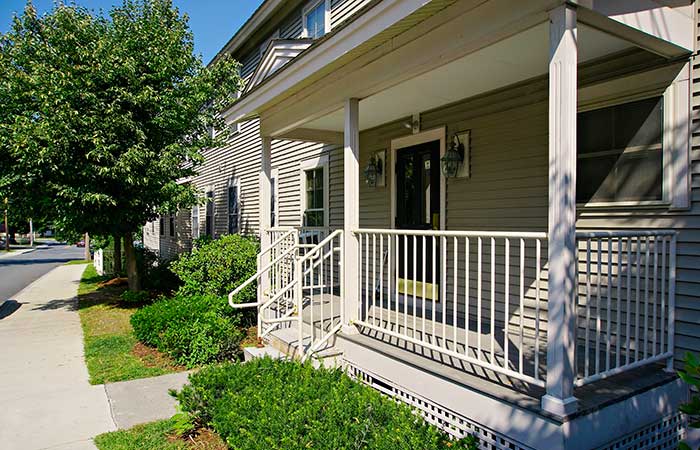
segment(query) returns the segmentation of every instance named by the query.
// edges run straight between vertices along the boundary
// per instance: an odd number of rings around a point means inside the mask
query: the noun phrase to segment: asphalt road
[[[46,248],[38,248],[34,251],[18,255],[0,257],[0,303],[11,298],[27,286],[54,268],[68,261],[83,258],[85,249],[57,244],[51,244]]]

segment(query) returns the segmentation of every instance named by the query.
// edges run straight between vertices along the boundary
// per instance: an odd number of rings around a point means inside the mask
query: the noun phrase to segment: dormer
[[[272,39],[269,43],[255,71],[245,87],[244,93],[248,91],[274,73],[293,59],[306,49],[313,43],[313,39],[307,38],[303,39]]]

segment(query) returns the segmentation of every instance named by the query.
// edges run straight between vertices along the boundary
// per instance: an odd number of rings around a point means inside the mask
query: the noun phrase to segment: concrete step
[[[276,330],[267,335],[265,340],[268,345],[286,355],[292,358],[299,359],[300,355],[298,350],[299,346],[298,328],[296,322],[290,326]],[[343,352],[335,346],[335,336],[332,336],[324,347],[320,349],[311,356],[311,362],[316,367],[322,366],[327,367],[342,367],[343,361]],[[311,345],[310,326],[305,324],[304,335],[302,346],[306,349]]]
[[[250,361],[257,358],[262,358],[268,356],[274,359],[284,359],[288,356],[277,349],[271,346],[265,346],[263,347],[246,347],[243,349],[244,353],[244,361]]]

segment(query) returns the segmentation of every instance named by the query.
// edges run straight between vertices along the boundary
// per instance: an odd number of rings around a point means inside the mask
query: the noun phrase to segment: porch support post
[[[359,99],[351,98],[345,102],[344,147],[343,157],[344,161],[344,214],[343,237],[344,241],[343,258],[344,289],[343,302],[343,312],[344,316],[343,331],[347,333],[357,333],[356,328],[351,324],[358,319],[358,311],[360,302],[359,293],[359,278],[358,269],[360,260],[358,238],[352,232],[359,228]]]
[[[550,12],[549,112],[549,206],[548,229],[548,302],[546,394],[542,399],[542,409],[558,415],[566,415],[576,411],[577,403],[573,393],[575,378],[575,347],[576,319],[575,315],[577,270],[576,263],[576,157],[577,139],[576,135],[577,121],[577,37],[576,8],[563,4]]]
[[[267,232],[271,225],[271,185],[272,181],[271,172],[271,158],[272,138],[268,136],[262,136],[261,157],[261,167],[259,177],[259,191],[260,195],[259,202],[259,233],[261,249],[269,247],[272,243]],[[258,295],[258,301],[262,300],[262,293],[269,292],[269,277],[262,277],[259,284]],[[262,261],[258,259],[258,268],[262,267],[267,261]]]

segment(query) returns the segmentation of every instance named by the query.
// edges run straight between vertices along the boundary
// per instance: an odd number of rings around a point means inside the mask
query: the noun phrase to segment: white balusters
[[[542,344],[544,326],[541,316],[541,249],[544,233],[464,232],[398,230],[361,230],[356,230],[361,246],[360,284],[365,287],[362,301],[365,314],[357,325],[480,365],[541,386],[545,383],[541,375],[539,350]],[[519,242],[519,303],[511,309],[512,240]],[[514,317],[519,330],[517,338],[512,343],[510,327]],[[526,246],[532,249],[531,260],[526,260]],[[470,323],[476,323],[476,330],[470,330]]]
[[[360,285],[364,286],[359,326],[367,328],[540,386],[544,385],[545,360],[547,316],[543,312],[546,283],[546,234],[538,233],[356,229],[361,249]],[[579,299],[576,384],[582,385],[643,364],[670,358],[673,351],[673,306],[675,290],[675,233],[667,231],[635,232],[579,232]]]
[[[578,374],[577,385],[583,385],[645,364],[673,359],[673,308],[669,305],[674,301],[675,287],[675,251],[676,233],[672,231],[662,231],[578,232],[577,239],[585,243],[584,249],[579,248],[579,266],[582,273],[580,279],[585,279],[585,290],[579,292],[579,305],[578,326],[581,331],[577,348],[578,360],[582,359],[583,365]],[[594,335],[590,336],[589,329],[592,322],[596,323]],[[595,247],[595,264],[591,260],[591,246]],[[595,298],[595,309],[591,306]]]

